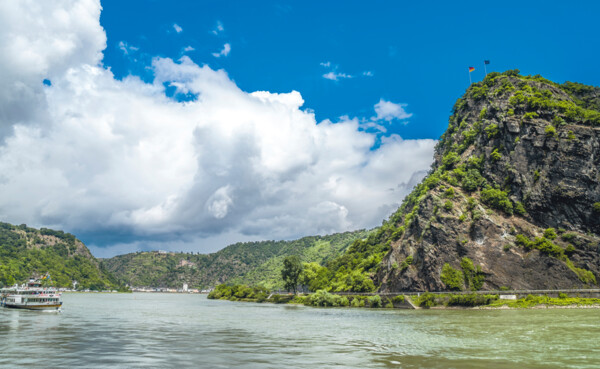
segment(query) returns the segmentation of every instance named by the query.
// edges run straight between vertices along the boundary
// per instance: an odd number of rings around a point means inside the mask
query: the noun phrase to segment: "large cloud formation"
[[[224,242],[246,239],[281,239],[375,226],[391,213],[430,166],[434,140],[404,140],[394,135],[383,138],[375,150],[376,134],[364,131],[359,118],[317,122],[312,112],[303,109],[301,93],[244,92],[222,71],[198,65],[186,56],[177,61],[156,57],[151,65],[156,79],[150,85],[133,76],[118,81],[102,63],[102,52],[106,46],[106,36],[99,22],[101,4],[96,0],[0,1],[0,125],[0,220],[60,228],[79,234],[118,234],[122,237],[92,248],[100,256],[153,247],[206,251],[225,246]],[[165,95],[165,86],[174,86],[178,92],[197,96],[193,101],[179,102]]]

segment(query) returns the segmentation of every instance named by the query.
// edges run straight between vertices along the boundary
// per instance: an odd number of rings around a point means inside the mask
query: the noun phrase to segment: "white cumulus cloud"
[[[230,53],[231,49],[231,45],[229,43],[225,43],[221,51],[214,53],[212,53],[213,56],[217,58],[221,57],[222,56],[226,56]]]
[[[247,92],[240,89],[223,70],[214,70],[185,56],[178,60],[157,57],[151,62],[155,81],[148,83],[133,75],[118,81],[101,62],[107,38],[99,22],[101,5],[95,0],[31,1],[0,2],[0,35],[20,35],[16,37],[0,37],[0,81],[4,87],[0,95],[0,221],[58,228],[88,237],[95,254],[105,256],[138,249],[159,248],[181,250],[212,251],[238,240],[281,239],[371,227],[390,214],[430,165],[435,140],[404,140],[397,136],[384,137],[377,149],[373,148],[378,136],[361,130],[361,119],[347,117],[317,122],[313,113],[302,108],[304,101],[300,93]],[[374,107],[377,118],[384,120],[408,117],[401,105],[382,100]],[[198,96],[194,101],[180,102],[166,96],[164,85],[174,86],[179,92]],[[44,86],[43,79],[51,79],[51,86]]]
[[[183,30],[183,28],[177,24],[175,22],[173,25],[174,30],[178,33],[181,33]]]
[[[407,113],[404,108],[407,104],[399,104],[382,99],[374,106],[376,115],[372,120],[383,120],[390,121],[395,119],[402,120],[409,119],[412,115],[412,113]]]

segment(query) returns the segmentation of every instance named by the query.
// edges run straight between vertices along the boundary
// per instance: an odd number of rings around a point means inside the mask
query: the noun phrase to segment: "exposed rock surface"
[[[450,285],[441,277],[445,263],[462,273],[461,260],[469,258],[484,279],[481,289],[545,289],[594,287],[600,278],[600,120],[599,103],[600,89],[573,83],[559,85],[539,77],[522,77],[514,70],[502,74],[492,73],[482,82],[472,85],[456,104],[447,130],[437,147],[431,172],[383,227],[389,228],[387,239],[390,246],[375,277],[381,291],[424,290],[434,291],[451,289]],[[461,289],[470,289],[468,281],[463,282]]]

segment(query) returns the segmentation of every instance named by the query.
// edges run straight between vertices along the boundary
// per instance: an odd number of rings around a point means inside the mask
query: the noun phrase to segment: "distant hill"
[[[312,236],[293,241],[270,241],[237,243],[229,246],[215,253],[209,254],[150,252],[140,252],[117,256],[103,260],[103,265],[121,281],[135,287],[149,286],[156,287],[180,287],[186,282],[190,287],[207,288],[224,282],[260,285],[270,288],[282,287],[280,276],[283,259],[289,255],[297,255],[305,262],[326,263],[342,254],[353,241],[367,237],[370,232],[363,230],[359,231],[342,233],[325,236]]]
[[[71,234],[44,228],[39,230],[22,225],[17,226],[0,222],[0,286],[7,286],[24,282],[33,275],[41,276],[49,273],[55,287],[72,287],[73,281],[77,281],[79,289],[104,290],[120,289],[124,287],[109,273],[104,270],[103,266],[90,252],[85,245]]]

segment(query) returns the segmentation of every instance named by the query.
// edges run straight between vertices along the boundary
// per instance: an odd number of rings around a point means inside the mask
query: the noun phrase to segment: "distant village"
[[[190,288],[187,283],[184,283],[181,289],[162,287],[134,287],[128,286],[132,292],[149,292],[172,293],[188,293],[192,294],[199,293],[209,293],[214,289],[208,289],[202,290]]]

